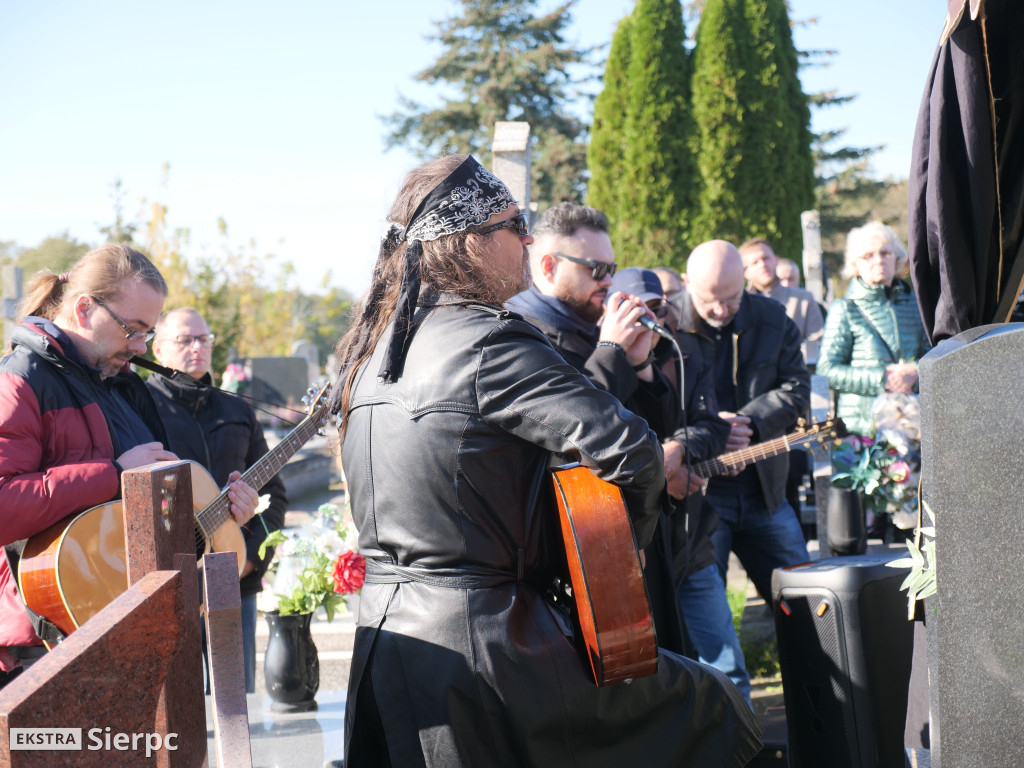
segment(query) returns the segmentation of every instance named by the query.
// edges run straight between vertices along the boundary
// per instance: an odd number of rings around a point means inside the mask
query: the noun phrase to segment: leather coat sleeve
[[[613,395],[597,388],[556,353],[544,337],[523,321],[509,320],[498,324],[488,336],[481,351],[476,388],[481,417],[492,426],[551,452],[571,455],[606,481],[621,487],[639,546],[647,546],[653,535],[665,496],[663,456],[659,441],[644,420],[624,409]]]
[[[651,383],[641,380],[626,359],[624,353],[613,347],[597,346],[587,360],[583,372],[595,386],[608,392],[624,403],[647,421],[649,426],[659,435],[669,435],[677,422],[678,408],[678,397],[674,395],[673,389],[661,371],[654,367],[654,379]]]
[[[754,397],[738,409],[738,413],[750,417],[757,441],[762,441],[783,434],[795,425],[798,419],[805,414],[809,405],[809,374],[804,361],[799,330],[792,320],[783,316],[783,337],[780,345],[774,387]]]
[[[864,396],[878,395],[884,391],[885,381],[885,365],[880,363],[875,365],[867,364],[863,361],[856,366],[852,365],[854,340],[849,311],[845,300],[840,299],[834,302],[826,321],[820,356],[816,372],[827,377],[830,389]]]
[[[117,495],[119,488],[118,473],[111,459],[100,458],[69,461],[45,468],[43,436],[47,434],[69,441],[81,436],[62,437],[62,424],[57,422],[59,412],[51,411],[47,421],[41,413],[36,395],[28,383],[19,376],[0,374],[0,546],[34,535],[53,523],[71,514],[108,501]],[[80,425],[63,424],[64,429],[73,425],[80,430]]]

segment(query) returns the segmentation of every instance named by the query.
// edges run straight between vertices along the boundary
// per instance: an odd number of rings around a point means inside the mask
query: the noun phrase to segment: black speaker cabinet
[[[907,595],[898,588],[910,569],[888,567],[885,563],[906,555],[904,550],[892,553],[831,558],[774,571],[772,579],[773,602],[786,709],[790,768],[905,768],[903,741],[913,644],[913,624],[907,620]]]

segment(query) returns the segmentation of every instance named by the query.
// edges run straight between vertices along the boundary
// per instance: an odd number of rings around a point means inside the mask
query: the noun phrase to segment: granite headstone
[[[920,381],[922,412],[922,495],[935,514],[937,593],[926,608],[929,652],[932,765],[938,768],[986,768],[1024,765],[1024,741],[1020,726],[1024,719],[1024,617],[1019,606],[1024,590],[1024,568],[1020,567],[1024,520],[1020,482],[1024,474],[1024,449],[1020,446],[1024,427],[1024,323],[974,328],[939,344],[920,361]]]

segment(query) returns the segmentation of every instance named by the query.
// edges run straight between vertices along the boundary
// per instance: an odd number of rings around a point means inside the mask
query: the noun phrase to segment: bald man
[[[673,300],[681,323],[677,338],[688,367],[710,368],[714,383],[713,409],[732,425],[727,450],[737,450],[787,434],[805,411],[809,400],[809,374],[804,364],[799,330],[778,301],[745,292],[744,262],[735,246],[717,239],[697,246],[687,262],[687,288]],[[720,669],[713,656],[723,639],[724,629],[716,631],[709,617],[706,628],[699,625],[707,610],[692,604],[713,588],[723,587],[730,551],[735,552],[764,600],[770,602],[772,569],[809,560],[799,521],[785,494],[789,458],[786,454],[750,465],[736,476],[713,478],[708,485],[707,500],[719,519],[712,536],[717,574],[699,570],[680,586],[680,598],[688,629],[708,630],[701,656]],[[703,641],[694,640],[700,651]]]

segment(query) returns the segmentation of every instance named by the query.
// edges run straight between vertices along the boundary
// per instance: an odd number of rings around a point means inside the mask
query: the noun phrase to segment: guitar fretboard
[[[817,424],[807,431],[800,431],[718,456],[714,458],[698,462],[692,466],[692,470],[701,477],[710,478],[738,470],[756,462],[786,453],[812,441],[835,437],[845,433],[840,421],[824,423],[824,430]]]
[[[322,393],[310,414],[291,431],[271,450],[255,464],[242,474],[241,479],[257,491],[279,472],[288,461],[319,429],[327,406]],[[196,514],[196,522],[207,539],[211,538],[214,532],[231,519],[227,488],[205,508]]]

